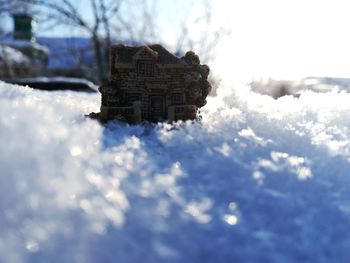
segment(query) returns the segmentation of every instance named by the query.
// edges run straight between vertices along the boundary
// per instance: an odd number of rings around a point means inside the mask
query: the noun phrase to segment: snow
[[[29,64],[29,60],[24,54],[17,50],[6,45],[0,43],[0,61],[3,60],[17,64],[23,64],[27,65]]]
[[[29,49],[27,48],[43,51],[41,52],[49,54],[49,49],[45,46],[39,44],[35,42],[26,40],[10,39],[6,39],[5,42],[8,45],[14,48],[19,49]]]
[[[39,85],[39,89],[52,90],[62,90],[66,89],[73,90],[81,90],[86,92],[88,91],[93,92],[97,92],[98,86],[92,82],[86,79],[82,78],[77,78],[61,76],[49,77],[40,76],[42,77],[37,77],[19,78],[6,81],[10,83],[22,85],[27,85],[36,89]]]
[[[285,96],[275,100],[268,96],[251,92],[247,87],[233,87],[228,83],[224,83],[203,109],[201,122],[134,126],[111,124],[105,127],[83,116],[92,111],[98,111],[99,95],[64,91],[56,92],[40,91],[0,82],[0,208],[0,262],[346,262],[350,261],[348,230],[350,226],[349,162],[350,154],[349,128],[350,94],[340,91],[317,93],[310,91],[302,92],[299,98]]]
[[[339,91],[350,92],[350,78],[318,77],[308,77],[300,80],[285,80],[263,79],[252,81],[250,84],[252,90],[257,93],[269,95],[275,98],[285,95],[298,95],[299,91],[303,92],[306,90],[313,91],[317,93],[323,92],[328,93],[334,91],[341,92]]]

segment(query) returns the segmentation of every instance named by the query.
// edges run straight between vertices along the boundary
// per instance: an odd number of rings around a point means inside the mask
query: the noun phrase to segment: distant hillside
[[[50,54],[48,68],[51,69],[71,69],[85,67],[89,68],[93,67],[94,56],[93,52],[93,48],[91,40],[87,38],[56,38],[42,37],[38,37],[37,42],[49,48]]]

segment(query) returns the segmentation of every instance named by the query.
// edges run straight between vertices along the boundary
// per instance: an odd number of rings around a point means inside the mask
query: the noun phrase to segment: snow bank
[[[346,262],[350,260],[348,230],[350,226],[349,163],[350,158],[349,131],[350,94],[333,92],[319,94],[311,92],[302,93],[299,99],[288,96],[275,100],[270,97],[252,93],[247,89],[237,90],[226,84],[219,88],[217,97],[209,99],[209,103],[202,111],[202,123],[160,124],[156,126],[129,126],[115,123],[103,128],[96,122],[85,118],[84,114],[98,110],[100,96],[70,92],[49,92],[32,90],[28,88],[0,83],[0,212],[0,262]]]
[[[30,62],[28,58],[21,52],[11,47],[6,45],[0,44],[0,61],[2,60],[8,62],[6,63],[11,63],[28,65]]]

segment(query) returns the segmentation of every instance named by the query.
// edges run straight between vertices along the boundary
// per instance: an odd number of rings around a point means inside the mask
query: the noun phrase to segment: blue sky
[[[234,73],[239,78],[257,78],[269,76],[286,79],[292,79],[310,76],[327,76],[346,77],[350,76],[350,37],[348,33],[350,24],[350,17],[348,13],[350,9],[350,2],[346,0],[259,0],[211,0],[211,5],[213,29],[223,25],[233,33],[221,41],[216,53],[215,62],[220,71],[230,76]],[[178,21],[184,20],[189,6],[194,3],[194,8],[190,11],[186,24],[191,35],[195,40],[203,29],[195,20],[198,15],[199,9],[198,4],[202,1],[170,0],[166,1],[156,0],[159,20],[156,29],[161,31],[162,38],[171,43],[175,41],[179,33],[179,26]],[[86,11],[87,16],[89,11],[86,1],[76,0]],[[123,12],[128,12],[128,7],[124,6]],[[81,32],[71,31],[77,35]]]
[[[231,36],[226,36],[217,47],[216,57],[212,63],[221,73],[241,79],[268,77],[287,79],[292,79],[309,76],[325,76],[350,77],[350,37],[348,33],[350,24],[350,17],[348,13],[350,9],[350,2],[346,0],[246,0],[211,0],[213,28],[223,25],[232,31]],[[184,20],[191,37],[197,38],[203,29],[195,21],[197,10],[195,6],[189,13],[189,19],[184,19],[187,13],[183,11],[193,3],[198,5],[199,1],[173,0],[156,0],[157,6],[156,15],[158,19],[155,27],[162,39],[171,44],[175,42],[181,29],[179,21]],[[37,31],[37,35],[56,36],[82,36],[85,32],[63,25],[44,32]],[[87,18],[91,17],[91,10],[87,0],[74,0]],[[125,5],[120,12],[127,13],[131,11]],[[135,3],[139,0],[132,0],[131,3]],[[138,23],[136,14],[135,25]]]
[[[159,22],[159,29],[170,29],[174,25],[174,21],[183,19],[186,14],[186,12],[189,8],[194,0],[155,0],[147,2],[151,3],[154,8],[155,12],[154,16],[156,17]],[[38,26],[37,34],[40,36],[83,36],[87,36],[86,32],[78,28],[67,25],[61,25],[63,26],[58,26],[47,31],[40,31],[40,26]],[[130,16],[135,16],[135,25],[138,23],[137,16],[142,16],[142,13],[138,14],[135,7],[144,1],[138,0],[130,0],[123,3],[119,12],[123,14],[126,18],[130,13]],[[70,0],[75,5],[86,20],[93,22],[93,15],[90,2],[85,0]],[[172,30],[176,30],[174,27]]]
[[[147,6],[153,6],[155,12],[155,16],[161,25],[160,28],[172,25],[175,20],[181,20],[186,14],[186,12],[194,1],[195,0],[170,0],[166,1],[160,0],[151,0],[146,3],[151,3]],[[87,36],[86,32],[75,27],[66,24],[62,25],[57,25],[54,27],[44,31],[42,25],[38,24],[36,28],[36,36]],[[77,8],[84,19],[93,23],[93,15],[90,1],[84,0],[71,0],[72,4]],[[147,2],[140,0],[129,0],[123,2],[119,13],[123,13],[126,18],[130,15],[139,15],[135,11],[139,5]],[[8,14],[2,14],[1,24],[0,26],[8,30],[12,30],[12,20]],[[29,7],[19,6],[19,9],[27,11]],[[134,24],[138,23],[137,19]]]

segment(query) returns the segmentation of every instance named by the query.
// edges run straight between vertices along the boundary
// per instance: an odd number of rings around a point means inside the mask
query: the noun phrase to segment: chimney
[[[34,32],[33,34],[34,21],[32,16],[28,14],[22,13],[15,13],[14,15],[13,13],[14,25],[14,39],[18,40],[35,41]]]

